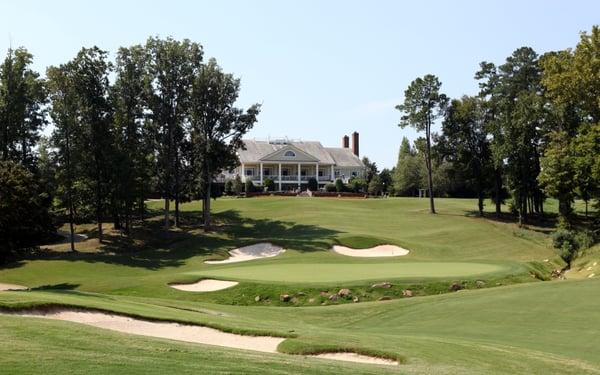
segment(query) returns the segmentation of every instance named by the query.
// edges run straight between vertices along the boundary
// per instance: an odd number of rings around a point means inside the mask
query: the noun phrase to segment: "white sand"
[[[207,292],[216,291],[232,287],[238,284],[238,282],[232,281],[227,281],[211,279],[204,279],[195,283],[189,284],[170,284],[169,286],[176,289],[184,291],[195,292]]]
[[[188,342],[265,352],[276,353],[277,347],[285,338],[265,336],[247,336],[223,332],[212,328],[174,323],[146,321],[123,316],[104,313],[78,310],[58,310],[51,312],[41,312],[37,311],[21,312],[15,315],[30,317],[36,317],[80,323],[105,329],[131,334],[155,337]]]
[[[313,357],[327,359],[346,361],[353,362],[373,364],[388,365],[398,365],[398,362],[393,360],[380,358],[369,356],[362,355],[355,353],[345,353],[341,352],[339,353],[326,353],[310,356]]]
[[[339,254],[348,256],[357,257],[383,257],[404,256],[408,254],[409,250],[404,249],[398,246],[392,245],[381,245],[370,248],[360,249],[353,249],[345,246],[335,245],[333,247],[333,251]]]
[[[25,286],[13,284],[4,283],[0,283],[0,291],[22,290],[28,290],[29,288]]]
[[[224,260],[206,261],[204,262],[208,264],[223,264],[240,262],[263,258],[273,257],[285,252],[285,249],[270,243],[258,243],[253,245],[242,247],[229,251],[230,257]]]

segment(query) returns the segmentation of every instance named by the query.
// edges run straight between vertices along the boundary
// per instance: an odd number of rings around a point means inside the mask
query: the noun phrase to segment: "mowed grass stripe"
[[[232,267],[187,273],[202,276],[207,276],[251,281],[308,283],[317,282],[321,283],[391,279],[414,279],[460,277],[468,277],[499,272],[509,269],[504,266],[496,264],[461,262],[406,262],[404,263],[361,263],[349,264],[315,263],[293,264],[264,264],[246,265],[238,267]]]

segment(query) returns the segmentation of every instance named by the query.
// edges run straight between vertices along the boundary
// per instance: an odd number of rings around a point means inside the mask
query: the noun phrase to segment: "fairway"
[[[271,282],[310,283],[317,283],[380,280],[389,279],[414,279],[433,278],[466,277],[482,275],[507,270],[507,267],[493,264],[462,262],[408,262],[406,263],[370,263],[336,264],[309,263],[295,264],[266,264],[246,265],[242,267],[225,268],[189,273],[196,275],[243,280]]]

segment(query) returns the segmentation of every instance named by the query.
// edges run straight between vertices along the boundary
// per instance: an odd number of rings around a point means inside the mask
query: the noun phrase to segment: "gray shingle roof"
[[[292,141],[287,143],[318,159],[320,163],[327,164],[335,164],[342,167],[363,167],[362,163],[358,157],[354,155],[350,149],[342,148],[324,148],[321,143],[316,141]],[[286,144],[272,143],[266,141],[248,140],[244,140],[245,150],[238,150],[240,161],[244,163],[256,163],[266,156],[282,148],[286,147]]]

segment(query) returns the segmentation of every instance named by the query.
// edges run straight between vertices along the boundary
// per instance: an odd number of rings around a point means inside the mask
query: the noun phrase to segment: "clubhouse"
[[[243,181],[250,180],[258,186],[262,186],[267,178],[273,180],[278,191],[297,190],[305,190],[309,180],[313,177],[318,183],[320,188],[339,179],[346,182],[353,176],[364,176],[365,167],[359,157],[359,134],[355,131],[352,135],[352,149],[349,144],[349,138],[346,134],[342,139],[342,147],[338,148],[330,147],[323,147],[319,141],[297,141],[285,139],[278,139],[262,141],[256,140],[244,140],[245,148],[238,150],[240,165],[231,172],[231,176],[239,175]]]

